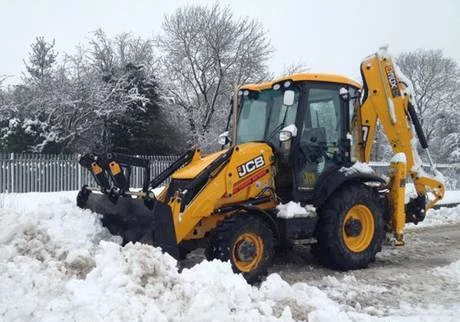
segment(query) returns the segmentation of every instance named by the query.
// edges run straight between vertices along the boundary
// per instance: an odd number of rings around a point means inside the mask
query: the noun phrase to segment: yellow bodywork
[[[225,218],[225,214],[216,214],[217,210],[222,207],[246,201],[263,193],[271,197],[272,191],[262,192],[266,187],[273,187],[273,167],[274,157],[271,149],[266,143],[246,143],[234,147],[229,162],[225,164],[212,175],[202,189],[187,206],[182,213],[180,212],[181,196],[177,193],[168,202],[172,212],[177,242],[184,240],[203,238],[206,233],[216,227],[219,222]],[[185,167],[177,171],[171,178],[176,179],[188,179],[196,177],[203,170],[227,150],[201,157],[198,151],[192,161]],[[238,167],[258,157],[263,157],[264,164],[245,175],[239,176]],[[263,209],[270,209],[277,206],[273,195],[273,199],[257,207]]]
[[[362,87],[359,83],[347,77],[341,75],[320,73],[297,73],[299,74],[294,74],[275,79],[275,80],[258,84],[250,84],[244,85],[239,88],[243,90],[246,89],[258,91],[264,90],[270,88],[275,84],[280,83],[286,81],[298,82],[303,81],[317,81],[329,83],[347,84],[357,88]]]
[[[226,151],[218,151],[220,152],[213,153],[206,156],[202,157],[200,152],[196,152],[194,157],[191,162],[188,166],[177,170],[172,176],[173,179],[191,179],[196,177],[200,173],[215,160]]]
[[[365,59],[362,64],[362,72],[368,91],[368,97],[361,106],[356,106],[352,137],[353,137],[352,154],[355,161],[369,162],[378,120],[380,122],[394,153],[404,153],[407,163],[396,162],[391,164],[389,191],[388,197],[391,208],[391,226],[396,238],[402,245],[405,222],[405,206],[404,201],[406,176],[410,175],[419,194],[431,193],[433,197],[427,202],[426,211],[444,196],[444,186],[442,182],[426,175],[417,167],[416,152],[413,142],[413,131],[408,118],[408,97],[403,95],[405,87],[401,82],[390,84],[389,74],[395,75],[395,67],[390,57],[381,57],[377,53]],[[277,204],[274,194],[274,156],[271,148],[266,143],[245,143],[231,148],[233,153],[229,161],[216,170],[203,187],[181,212],[182,196],[178,192],[167,201],[165,191],[158,199],[168,203],[172,211],[177,244],[184,240],[201,239],[221,221],[233,213],[217,214],[218,208],[243,202],[264,194],[273,197],[267,202],[257,206],[262,209],[273,209]],[[311,73],[302,73],[286,76],[266,83],[245,85],[239,88],[245,90],[259,91],[271,88],[275,84],[287,81],[295,82],[314,81],[344,84],[360,89],[360,84],[349,78],[339,75]],[[204,156],[197,150],[191,162],[186,166],[176,171],[171,178],[175,180],[185,180],[195,178],[213,162],[228,150],[224,150]],[[241,165],[260,156],[264,159],[264,165],[240,177],[238,169]],[[350,249],[358,251],[368,243],[369,235],[365,235],[361,241],[354,237],[346,239],[350,245]],[[361,210],[349,216],[364,216]]]
[[[398,245],[403,245],[404,241],[403,236],[406,218],[405,213],[405,192],[407,172],[406,169],[406,163],[402,160],[396,160],[390,163],[390,179],[391,177],[389,199],[391,207],[392,213],[392,220],[391,224],[395,239],[395,243]]]
[[[404,205],[405,187],[405,179],[410,175],[413,181],[418,195],[429,195],[425,210],[432,208],[444,195],[445,190],[443,182],[425,173],[421,167],[421,162],[418,157],[416,147],[414,143],[412,124],[410,122],[408,109],[409,99],[405,86],[398,78],[396,68],[390,56],[375,54],[362,61],[361,70],[367,86],[367,98],[361,106],[357,109],[353,137],[356,143],[352,148],[355,159],[369,163],[378,121],[379,120],[394,154],[403,153],[407,163],[396,162],[391,164],[390,171],[391,178],[389,200],[391,207],[391,217],[393,230],[397,243],[403,244],[403,233],[405,222],[405,209]]]
[[[140,241],[150,234],[153,238],[153,243],[177,258],[196,247],[205,247],[207,257],[231,260],[233,269],[247,275],[250,280],[266,273],[275,244],[281,246],[289,239],[318,238],[317,250],[328,265],[335,268],[350,269],[365,267],[380,249],[384,229],[394,234],[395,245],[403,245],[406,220],[415,222],[423,220],[425,212],[444,196],[444,183],[424,172],[414,144],[413,123],[424,147],[426,143],[407,91],[390,56],[380,52],[364,59],[361,66],[364,88],[354,80],[340,75],[312,73],[293,74],[259,84],[250,84],[234,88],[232,124],[232,143],[254,140],[266,140],[239,144],[204,156],[199,149],[187,151],[151,181],[149,174],[151,162],[147,159],[118,154],[86,155],[80,159],[80,164],[92,172],[98,188],[83,187],[77,198],[77,205],[103,214],[110,231],[122,235],[124,242]],[[392,159],[388,181],[357,169],[347,172],[350,161],[369,162],[379,121],[395,155]],[[313,204],[318,210],[318,216],[308,216],[304,218],[284,217],[275,209],[281,200]],[[145,176],[142,191],[131,191],[126,188],[132,170],[128,166],[143,167]],[[411,176],[418,196],[405,204],[406,181]],[[171,183],[156,197],[153,189],[170,177]],[[263,130],[262,134],[245,133],[244,129],[237,134],[237,127],[253,127],[259,125],[255,130]]]

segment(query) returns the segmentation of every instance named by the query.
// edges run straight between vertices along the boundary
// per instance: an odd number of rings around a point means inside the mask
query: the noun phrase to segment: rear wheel
[[[348,184],[335,192],[319,210],[319,220],[317,230],[318,243],[312,247],[312,252],[321,264],[335,269],[346,270],[363,268],[373,261],[377,252],[381,250],[384,227],[383,211],[380,207],[380,199],[378,193],[363,184]]]
[[[267,270],[271,263],[273,255],[273,235],[272,231],[266,222],[259,215],[253,215],[241,214],[225,219],[216,229],[213,235],[214,237],[207,251],[207,257],[231,262],[233,270],[238,273],[242,273],[249,283],[256,283],[267,274]]]

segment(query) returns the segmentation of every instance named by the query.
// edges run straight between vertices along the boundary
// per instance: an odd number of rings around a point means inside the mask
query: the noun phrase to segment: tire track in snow
[[[439,267],[443,267],[460,260],[460,223],[451,225],[428,227],[407,230],[406,237],[406,245],[402,247],[385,246],[382,252],[378,254],[376,261],[367,269],[345,272],[339,272],[324,268],[318,264],[310,253],[310,246],[296,246],[291,250],[277,256],[271,272],[278,272],[282,278],[292,284],[296,282],[305,282],[311,285],[316,286],[327,293],[329,297],[342,304],[351,306],[362,312],[380,316],[395,313],[413,312],[426,307],[460,308],[460,302],[458,294],[460,294],[459,279],[454,279],[448,274],[439,274]]]

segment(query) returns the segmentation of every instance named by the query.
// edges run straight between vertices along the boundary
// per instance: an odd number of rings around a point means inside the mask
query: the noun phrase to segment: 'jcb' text
[[[265,163],[262,155],[259,156],[237,167],[237,169],[239,177],[242,177],[248,174],[265,165]]]

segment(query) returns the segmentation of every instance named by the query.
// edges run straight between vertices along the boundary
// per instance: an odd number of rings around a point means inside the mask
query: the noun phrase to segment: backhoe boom
[[[402,235],[405,222],[417,222],[423,220],[426,211],[434,206],[444,196],[444,184],[440,179],[429,175],[423,170],[421,161],[417,153],[414,137],[415,131],[423,148],[427,149],[428,145],[414,108],[413,90],[410,81],[402,74],[390,55],[386,52],[386,48],[382,48],[379,52],[366,58],[361,65],[361,71],[363,79],[363,90],[360,107],[356,118],[354,130],[362,132],[353,136],[359,140],[354,147],[354,155],[356,159],[365,162],[369,162],[377,126],[379,120],[384,133],[395,155],[392,161],[390,172],[391,179],[389,200],[392,207],[392,213],[391,218],[396,239],[403,244]],[[405,180],[410,174],[418,196],[410,201],[406,206],[398,200],[404,200],[405,188]],[[403,167],[397,164],[406,164]]]

